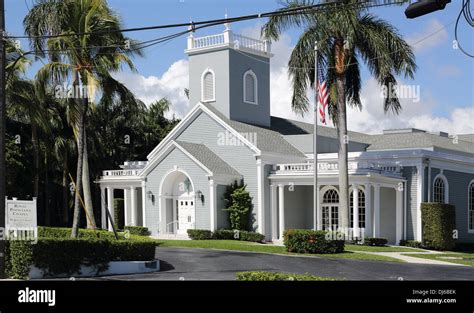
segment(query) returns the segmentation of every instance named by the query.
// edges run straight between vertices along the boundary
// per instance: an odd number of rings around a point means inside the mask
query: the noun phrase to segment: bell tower
[[[201,37],[196,37],[191,33],[187,40],[187,47],[185,51],[189,58],[189,98],[192,105],[202,102],[216,108],[229,119],[266,127],[270,126],[270,60],[272,56],[270,42],[244,36],[233,32],[227,22],[223,33]]]

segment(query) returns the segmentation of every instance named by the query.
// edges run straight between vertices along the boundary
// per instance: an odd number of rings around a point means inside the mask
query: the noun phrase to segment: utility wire
[[[296,14],[301,14],[306,11],[310,12],[311,10],[323,7],[341,4],[339,0],[335,0],[330,2],[321,3],[313,5],[294,8],[283,10],[272,11],[263,13],[248,15],[232,18],[218,19],[194,22],[160,25],[141,27],[93,32],[84,32],[61,34],[48,35],[30,36],[5,36],[5,38],[14,39],[22,39],[45,38],[43,39],[73,36],[94,35],[121,32],[119,33],[151,30],[182,27],[190,27],[192,28],[198,25],[202,25],[214,23],[218,23],[220,24],[236,22],[245,20],[256,19],[291,13]],[[361,1],[361,4],[371,1],[367,0],[365,1]],[[397,0],[393,0],[394,2],[398,2]]]
[[[474,27],[474,20],[471,13],[470,6],[470,1],[472,0],[463,0],[462,4],[461,11],[460,11],[456,21],[455,30],[454,35],[455,33],[455,39],[457,46],[461,52],[468,56],[469,57],[474,58],[474,55],[466,51],[461,45],[458,39],[458,27],[461,16],[464,15],[465,20],[466,20],[471,27]]]
[[[13,36],[4,36],[4,38],[11,39],[25,39],[42,38],[47,39],[52,38],[76,36],[105,34],[110,33],[118,33],[131,32],[152,30],[182,27],[189,27],[193,28],[199,25],[213,24],[217,25],[222,24],[263,18],[277,16],[282,16],[300,14],[307,14],[312,13],[313,10],[326,7],[338,8],[342,5],[360,5],[374,3],[370,7],[394,5],[405,3],[407,0],[387,0],[382,2],[374,0],[359,0],[358,2],[350,4],[345,4],[338,0],[332,0],[334,1],[287,9],[273,11],[230,18],[218,19],[194,22],[181,23],[160,25],[112,30],[93,32],[83,32],[33,36],[21,36],[17,35]]]

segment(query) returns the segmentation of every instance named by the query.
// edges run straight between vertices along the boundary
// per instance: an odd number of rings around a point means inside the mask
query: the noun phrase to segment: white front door
[[[187,230],[194,228],[194,219],[195,215],[194,210],[194,198],[185,198],[187,199],[180,198],[179,200],[178,198],[177,213],[178,226],[177,229],[179,234],[187,234]]]

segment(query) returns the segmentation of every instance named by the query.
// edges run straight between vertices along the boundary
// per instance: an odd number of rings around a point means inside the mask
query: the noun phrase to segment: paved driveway
[[[349,280],[396,280],[400,279],[409,280],[474,280],[474,268],[457,266],[429,265],[412,264],[334,259],[315,257],[301,257],[232,251],[223,251],[203,249],[171,248],[159,247],[157,251],[157,257],[161,262],[161,272],[135,275],[109,276],[101,279],[146,280],[235,280],[235,273],[241,271],[272,271],[296,273],[308,273],[324,277],[343,278]]]

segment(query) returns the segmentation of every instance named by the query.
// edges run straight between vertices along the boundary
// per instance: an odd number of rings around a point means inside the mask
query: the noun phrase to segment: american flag
[[[323,71],[319,71],[318,80],[318,107],[320,116],[320,120],[323,124],[327,125],[326,116],[326,110],[328,103],[328,95],[329,97],[326,81],[322,72]]]

